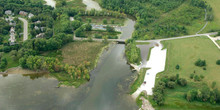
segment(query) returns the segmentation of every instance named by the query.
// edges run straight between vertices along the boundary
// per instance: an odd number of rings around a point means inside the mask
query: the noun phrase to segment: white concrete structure
[[[87,6],[86,9],[87,10],[96,9],[94,10],[101,11],[102,10],[98,3],[92,0],[83,0],[83,3]]]
[[[12,13],[12,11],[10,10],[6,10],[5,13],[7,15],[11,15]]]
[[[48,5],[54,8],[55,8],[56,4],[56,1],[54,0],[43,0],[46,1],[46,5]]]
[[[156,78],[156,74],[161,72],[165,70],[166,57],[167,49],[164,49],[162,50],[163,47],[161,43],[160,45],[160,42],[158,42],[159,46],[155,46],[151,51],[150,58],[146,65],[141,65],[141,68],[150,68],[150,69],[146,71],[146,76],[145,74],[144,82],[146,82],[146,84],[143,83],[134,94],[131,95],[136,99],[138,96],[142,91],[146,91],[148,95],[152,95],[153,94],[152,89],[154,87]]]

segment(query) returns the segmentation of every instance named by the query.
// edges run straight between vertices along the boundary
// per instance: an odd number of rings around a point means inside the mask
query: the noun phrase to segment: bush
[[[107,22],[108,24],[107,19],[103,19],[103,24],[107,24]]]
[[[176,65],[176,69],[179,70],[180,68],[180,66],[178,65]]]
[[[175,83],[175,82],[170,81],[167,83],[167,87],[171,89],[174,89],[176,84]]]
[[[186,86],[187,84],[187,80],[183,78],[181,78],[178,80],[178,84],[181,86]]]
[[[159,105],[163,105],[164,103],[164,99],[163,94],[159,93],[160,92],[155,92],[153,95],[153,100]]]
[[[220,60],[217,60],[216,63],[218,65],[220,65]]]
[[[194,81],[200,81],[201,80],[199,76],[197,75],[194,76]]]
[[[204,60],[198,59],[195,63],[195,65],[201,67],[206,66],[206,61]]]
[[[169,80],[170,78],[170,82],[171,81],[175,82],[177,80],[177,76],[176,76],[172,75],[174,76],[170,76]]]
[[[193,79],[194,78],[194,74],[190,74],[190,79]]]

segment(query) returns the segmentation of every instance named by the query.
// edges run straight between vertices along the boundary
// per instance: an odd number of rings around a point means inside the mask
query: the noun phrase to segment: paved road
[[[24,23],[23,28],[24,28],[23,31],[23,41],[27,40],[28,38],[28,21],[26,19],[22,18],[19,17],[18,19],[22,21]]]

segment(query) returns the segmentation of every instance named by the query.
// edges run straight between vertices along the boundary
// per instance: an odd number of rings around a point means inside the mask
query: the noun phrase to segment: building
[[[43,38],[45,34],[43,33],[41,33],[37,35],[36,34],[36,38]]]
[[[11,15],[12,13],[12,11],[10,10],[6,10],[5,13],[7,15]]]
[[[14,27],[11,27],[10,32],[10,36],[9,40],[11,43],[15,43],[16,39],[15,38],[15,31]]]
[[[31,13],[29,13],[28,16],[29,19],[33,17],[35,15]]]
[[[24,11],[20,11],[19,14],[19,15],[26,16],[27,16],[28,13]]]

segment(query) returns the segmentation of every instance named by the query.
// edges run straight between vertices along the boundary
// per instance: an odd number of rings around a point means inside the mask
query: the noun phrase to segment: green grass
[[[59,85],[58,86],[64,85],[67,86],[73,86],[77,88],[78,87],[82,84],[86,83],[88,81],[86,80],[82,80],[84,79],[78,80],[71,79],[71,76],[69,74],[65,73],[50,73],[49,75],[56,78],[59,82]]]
[[[90,62],[92,67],[94,67],[96,64],[96,60],[99,56],[99,55],[102,51],[103,47],[104,47],[107,45],[101,42],[89,42],[75,41],[77,42],[73,42],[66,45],[64,47],[60,49],[62,52],[63,62],[72,65],[77,66],[81,64],[85,61],[89,61]]]
[[[220,40],[215,41],[217,42],[220,47]]]
[[[7,63],[8,63],[5,69],[0,69],[0,71],[4,71],[10,68],[19,66],[19,61],[17,60],[14,61],[11,57],[9,53],[3,53],[3,57],[1,58],[6,58],[7,59]]]
[[[148,98],[146,97],[144,92],[140,92],[142,93],[136,98],[136,103],[140,109],[142,105],[142,100],[139,98],[144,97],[146,99]]]
[[[220,5],[220,0],[204,0],[212,7],[214,16],[214,20],[210,22],[209,23],[203,32],[203,33],[206,32],[215,31],[219,31],[220,29],[220,24],[219,26],[220,22],[220,10],[219,3]]]
[[[133,94],[141,85],[142,84],[143,84],[144,79],[147,69],[145,68],[143,69],[141,69],[136,79],[133,84],[132,84],[130,88],[131,88],[130,94]]]
[[[200,37],[188,38],[182,39],[166,41],[163,41],[164,46],[168,49],[167,52],[167,58],[166,67],[165,71],[160,73],[157,75],[158,79],[163,76],[166,75],[168,76],[177,74],[178,73],[182,78],[186,78],[188,82],[188,84],[186,87],[182,87],[178,86],[174,89],[173,90],[169,89],[166,89],[165,96],[165,105],[160,107],[150,100],[151,101],[153,106],[157,109],[169,110],[172,109],[192,109],[197,110],[204,109],[202,110],[209,109],[220,109],[220,105],[213,105],[208,102],[199,102],[195,101],[190,103],[191,102],[187,102],[183,95],[189,90],[196,88],[201,88],[202,85],[206,85],[206,83],[209,87],[213,81],[217,82],[216,88],[220,88],[220,79],[219,81],[220,74],[220,70],[218,65],[216,65],[216,61],[220,58],[220,53],[219,49],[215,46],[211,40],[204,36]],[[203,70],[201,67],[197,67],[194,65],[195,61],[199,59],[200,58],[206,60],[207,66],[206,65],[207,70]],[[206,77],[200,82],[195,82],[191,79],[189,78],[190,74],[194,72],[194,70],[196,75],[202,75]],[[175,67],[178,63],[180,66],[180,70],[176,70]]]
[[[87,19],[90,18],[92,20],[91,23],[96,24],[103,24],[103,19],[106,19],[108,22],[107,26],[108,25],[116,25],[123,26],[125,22],[126,19],[120,18],[109,17],[105,16],[107,17],[97,16],[82,16],[83,23],[84,22],[88,22]],[[112,18],[114,20],[114,24],[111,23]]]

